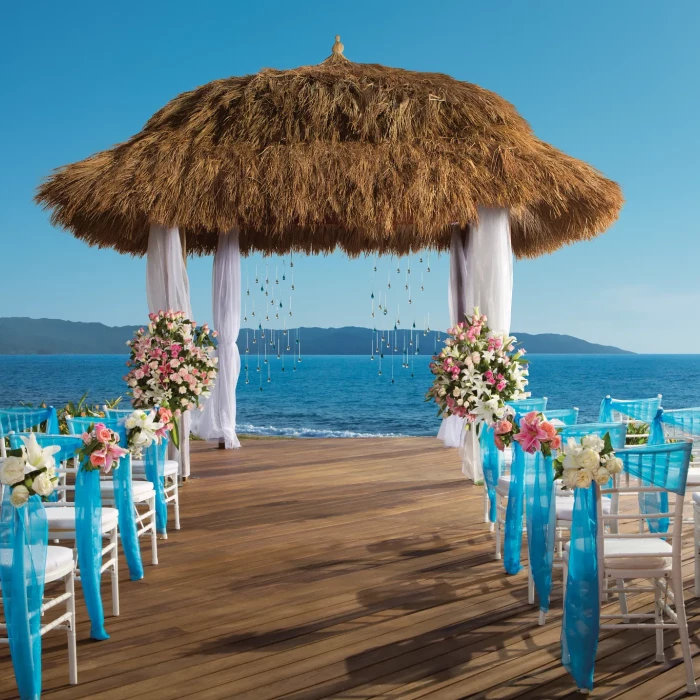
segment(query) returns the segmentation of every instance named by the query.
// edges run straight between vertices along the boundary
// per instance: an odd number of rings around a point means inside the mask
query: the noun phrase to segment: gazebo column
[[[479,224],[470,226],[467,231],[455,229],[451,240],[449,292],[450,320],[452,325],[461,321],[478,306],[481,313],[487,314],[489,327],[496,332],[506,333],[510,331],[513,277],[513,255],[511,242],[509,213],[507,209],[479,207]],[[465,432],[463,419],[452,416],[443,421],[438,436],[447,447],[460,447],[462,452],[463,471],[466,476],[476,481],[483,479],[478,441],[473,431]]]
[[[183,311],[188,317],[192,317],[189,289],[189,283],[185,263],[185,251],[182,244],[178,227],[168,227],[152,224],[150,228],[147,255],[147,294],[149,313],[156,313],[161,310]],[[186,478],[190,476],[190,454],[189,449],[190,415],[187,411],[182,414],[180,425],[180,450],[174,450],[180,466],[181,477]]]
[[[226,234],[220,234],[214,260],[212,289],[213,301],[213,317],[214,327],[218,333],[218,371],[217,378],[210,397],[205,403],[197,431],[198,436],[207,440],[221,439],[226,449],[240,448],[240,443],[236,435],[236,386],[240,371],[240,356],[236,342],[240,330],[241,316],[241,276],[239,242],[239,231],[236,229]]]

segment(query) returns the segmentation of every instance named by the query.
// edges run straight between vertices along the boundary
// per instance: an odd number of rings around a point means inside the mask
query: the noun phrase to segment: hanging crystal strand
[[[437,346],[438,338],[436,333],[435,338],[435,353],[433,354],[437,354]]]
[[[249,354],[249,331],[250,330],[246,329],[246,354]]]
[[[278,338],[277,343],[277,358],[278,360],[281,359],[280,348],[280,342]]]
[[[244,302],[244,322],[247,322],[247,302],[248,301]]]
[[[263,344],[264,350],[264,364],[268,364],[267,355],[267,344]]]
[[[275,339],[276,333],[274,329],[269,329],[270,339],[270,346],[274,347],[275,345]]]
[[[252,311],[251,316],[254,317],[255,317],[255,300],[253,297],[252,306]]]
[[[292,298],[290,294],[289,301],[289,310],[288,314],[291,318],[292,316]],[[292,288],[293,290],[293,285]]]
[[[411,305],[412,303],[411,290],[409,285],[408,289],[409,293],[408,304]]]
[[[400,306],[401,305],[397,304],[397,318],[396,325],[400,325]]]
[[[256,285],[259,284],[258,267],[256,263],[255,272],[255,283]]]
[[[284,372],[285,372],[285,357],[286,351],[283,351],[282,356],[282,362],[281,371]]]
[[[390,279],[391,275],[391,271],[389,271],[388,274],[388,278],[387,289],[391,289],[391,284]]]
[[[371,355],[370,360],[373,361],[374,359],[374,336],[375,330],[372,330],[371,339]]]
[[[420,291],[423,292],[424,292],[424,274],[422,270],[421,273],[421,282]]]
[[[268,373],[267,382],[270,383],[271,381],[271,365],[272,364],[268,363]]]
[[[286,279],[286,262],[283,257],[282,261],[283,269],[282,280],[285,281]]]
[[[419,354],[419,350],[420,350],[419,346],[420,340],[420,334],[418,333],[416,333],[416,346],[415,353],[416,355]]]
[[[301,343],[300,332],[300,328],[299,326],[297,333],[298,356],[298,361],[300,364],[302,360],[301,353]]]
[[[426,321],[426,317],[424,315],[424,320],[423,327],[424,325],[423,333],[424,337],[427,336],[426,326],[427,327]]]
[[[249,273],[248,266],[246,266],[246,296],[250,296],[249,279]]]
[[[296,367],[297,362],[296,349],[293,354],[294,361],[293,364],[293,371],[296,371],[297,369],[297,365]],[[296,332],[297,336],[298,334],[298,329]]]
[[[260,364],[260,346],[258,346],[257,351],[257,367],[256,371],[259,372],[260,372],[261,369]],[[255,339],[254,337],[254,341],[255,343]]]
[[[292,268],[294,267],[293,258],[293,251],[290,251],[290,268]]]
[[[394,330],[394,343],[392,347],[391,364],[391,383],[393,384],[395,383],[394,374],[394,362],[396,347],[396,330]]]
[[[405,291],[408,291],[409,289],[409,280],[410,268],[407,268],[406,274],[405,285]]]
[[[429,334],[430,330],[430,313],[428,313],[427,318],[427,331]]]
[[[295,290],[294,279],[294,273],[292,270],[291,285],[291,291],[293,291]],[[291,264],[290,265],[291,267]]]
[[[414,376],[414,360],[415,356],[413,354],[411,357],[411,377],[413,380]]]
[[[275,273],[275,284],[278,285],[279,283],[278,270],[278,266],[276,266]]]
[[[427,257],[427,267],[426,272],[429,273],[430,273],[431,269],[430,268],[430,252],[428,252]]]
[[[382,376],[382,368],[383,352],[382,352],[379,357],[379,361],[378,376]]]

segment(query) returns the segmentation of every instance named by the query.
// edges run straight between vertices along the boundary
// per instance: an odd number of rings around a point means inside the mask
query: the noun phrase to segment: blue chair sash
[[[506,513],[504,540],[504,568],[507,574],[514,575],[522,570],[521,560],[523,519],[523,502],[525,483],[525,455],[517,442],[513,442],[512,451],[511,475]]]
[[[661,399],[659,396],[649,399],[620,400],[607,397],[602,401],[599,412],[599,422],[609,422],[613,421],[613,410],[631,419],[647,422],[651,422],[654,418],[661,404]]]
[[[164,482],[164,474],[165,462],[167,451],[167,439],[163,439],[160,444],[153,444],[144,450],[144,460],[146,477],[152,484],[156,494],[156,523],[159,534],[167,534],[167,520],[168,516]]]
[[[641,512],[646,514],[661,513],[667,513],[669,507],[668,494],[664,492],[638,493],[638,495],[638,499]],[[654,419],[650,424],[649,435],[647,445],[661,445],[665,444],[665,437],[662,422],[663,409],[659,409]],[[670,525],[670,520],[667,516],[666,518],[648,518],[646,521],[648,530],[653,533],[667,533]],[[649,481],[642,479],[642,483],[646,486],[650,485]]]
[[[17,407],[0,410],[0,431],[2,435],[7,435],[12,432],[25,432],[38,427],[45,423],[46,425],[45,433],[59,433],[59,429],[57,412],[54,407],[43,408],[21,407]]]
[[[572,520],[566,595],[564,606],[561,639],[562,663],[574,679],[579,689],[593,690],[593,680],[600,627],[600,588],[597,551],[597,527],[596,483],[587,488],[576,488],[574,495],[574,508]]]
[[[497,513],[496,494],[496,487],[502,470],[503,460],[503,453],[497,449],[494,440],[494,431],[493,427],[482,424],[480,432],[480,446],[483,474],[489,500],[489,518],[491,522],[495,522]]]
[[[76,479],[75,503],[76,513],[76,543],[81,580],[86,606],[91,623],[90,636],[96,640],[104,640],[109,638],[104,626],[104,613],[101,592],[102,538],[102,506],[99,470],[85,469],[86,459],[80,466]]]
[[[552,456],[545,456],[539,451],[534,454],[522,453],[518,444],[517,449],[524,455],[525,467],[526,516],[527,520],[529,560],[541,611],[548,613],[552,583],[552,573],[556,526],[556,511],[554,498],[554,473]]]
[[[657,419],[663,423],[680,429],[686,435],[695,437],[700,436],[700,408],[690,408],[670,410],[667,411],[660,408],[660,413],[657,413]]]
[[[118,510],[119,530],[123,549],[129,570],[131,580],[135,581],[143,578],[144,574],[137,528],[132,486],[132,473],[131,456],[128,455],[120,461],[119,467],[111,472],[113,480],[115,504]],[[94,423],[101,423],[118,434],[120,446],[126,447],[127,441],[125,422],[125,418],[80,417],[68,419],[69,428],[72,432],[76,433],[88,430]]]
[[[39,496],[33,495],[24,506],[17,508],[10,503],[11,489],[7,486],[0,512],[0,580],[2,584],[2,597],[11,657],[21,700],[39,700],[41,693],[41,608],[43,599],[48,537],[48,529],[46,515]]]

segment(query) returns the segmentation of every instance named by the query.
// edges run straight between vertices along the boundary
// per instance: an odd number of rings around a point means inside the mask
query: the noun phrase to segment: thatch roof
[[[537,139],[512,105],[491,91],[446,76],[350,62],[342,54],[342,45],[336,42],[333,55],[320,64],[285,71],[265,69],[254,75],[217,80],[175,98],[149,120],[142,131],[124,143],[57,170],[40,186],[36,201],[53,210],[51,220],[91,244],[139,255],[146,252],[149,224],[178,225],[186,230],[189,252],[204,253],[216,250],[217,232],[240,228],[242,252],[332,251],[337,246],[351,255],[369,251],[404,253],[428,247],[448,249],[453,224],[464,226],[476,220],[478,205],[509,207],[512,213],[512,243],[517,256],[534,257],[600,234],[616,220],[623,201],[620,188],[592,167]]]

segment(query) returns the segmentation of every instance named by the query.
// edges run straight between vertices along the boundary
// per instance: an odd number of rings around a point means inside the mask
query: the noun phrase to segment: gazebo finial
[[[335,42],[332,48],[332,54],[336,56],[342,56],[344,50],[344,46],[340,40],[340,35],[335,35]]]

